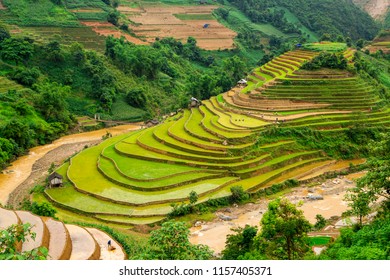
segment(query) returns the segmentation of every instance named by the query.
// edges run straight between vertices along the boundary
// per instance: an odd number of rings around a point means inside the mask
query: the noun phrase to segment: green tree
[[[264,247],[266,255],[273,259],[302,259],[309,249],[307,243],[307,233],[311,230],[312,226],[306,219],[303,214],[303,211],[297,209],[295,205],[290,202],[286,199],[278,199],[269,203],[267,212],[263,216],[261,223],[261,232],[259,236]]]
[[[184,222],[169,221],[164,223],[160,229],[153,231],[149,239],[149,252],[141,258],[151,259],[172,260],[206,260],[212,258],[212,251],[207,246],[201,245],[192,245],[188,240],[190,232]]]
[[[4,40],[10,38],[10,34],[8,30],[5,26],[0,25],[0,43]]]
[[[239,203],[245,201],[249,199],[249,194],[245,192],[242,186],[233,186],[230,188],[231,194],[231,195],[230,199],[232,203]]]
[[[83,47],[80,43],[76,42],[75,42],[71,44],[70,48],[70,52],[73,58],[77,65],[81,65],[84,61],[85,63],[86,56]]]
[[[383,217],[378,218],[371,223],[372,224],[365,225],[360,229],[356,231],[355,229],[349,227],[340,230],[340,237],[336,239],[334,243],[331,243],[328,249],[321,253],[318,259],[329,260],[327,259],[336,260],[388,260],[390,257],[389,242],[390,244],[390,218],[388,214]]]
[[[55,217],[55,215],[57,212],[57,211],[50,203],[44,202],[40,203],[34,202],[31,205],[31,212],[39,216],[51,217]]]
[[[119,24],[119,17],[120,15],[118,11],[116,10],[111,12],[110,12],[107,17],[107,21],[111,23],[116,26]]]
[[[314,225],[314,229],[316,230],[320,230],[325,227],[326,223],[326,219],[320,214],[318,214],[314,217],[316,218],[316,223]]]
[[[70,114],[67,108],[67,103],[65,99],[70,93],[70,87],[61,85],[57,83],[44,82],[46,83],[37,84],[36,88],[40,95],[38,97],[36,101],[36,107],[40,109],[47,121],[54,122],[58,121],[70,124],[71,122]]]
[[[50,41],[45,47],[46,51],[46,58],[53,62],[63,62],[65,57],[64,56],[64,52],[62,51],[60,42],[56,40],[52,40],[54,41]]]
[[[11,119],[0,127],[0,137],[8,139],[13,141],[17,144],[18,148],[22,149],[30,148],[33,143],[32,140],[32,136],[33,132],[30,128],[26,122],[19,119]]]
[[[369,172],[364,177],[360,178],[357,182],[356,188],[352,189],[347,198],[350,202],[350,206],[352,207],[352,212],[360,217],[360,220],[371,211],[369,205],[381,198],[383,199],[383,204],[385,212],[389,210],[390,192],[390,133],[385,133],[381,135],[379,140],[370,142],[368,148],[372,157],[368,162],[368,166]]]
[[[193,205],[197,202],[199,197],[197,193],[195,191],[191,191],[189,195],[189,200],[191,205]]]
[[[359,48],[363,48],[365,43],[363,39],[360,39],[356,41],[356,46]]]
[[[229,260],[236,260],[243,256],[248,252],[250,252],[253,248],[254,239],[257,233],[257,227],[254,227],[247,225],[243,228],[241,227],[230,229],[237,234],[228,234],[224,249],[221,253],[222,255],[222,259]]]
[[[126,102],[130,105],[135,107],[144,108],[146,104],[147,100],[145,94],[145,89],[141,87],[131,88],[126,94],[125,97]]]
[[[371,211],[371,209],[370,205],[373,201],[374,197],[372,197],[368,191],[364,188],[359,187],[355,187],[355,188],[350,189],[345,196],[345,200],[349,201],[348,205],[351,209],[349,211],[345,212],[350,215],[356,215],[359,219],[359,225],[362,226],[363,222],[363,218],[368,215]]]
[[[22,62],[26,63],[33,53],[33,46],[28,40],[16,38],[8,38],[3,40],[0,44],[0,54],[2,59],[9,61],[11,61],[18,65],[18,64]]]
[[[31,87],[31,86],[37,82],[39,77],[40,77],[41,73],[37,67],[33,67],[29,68],[25,67],[17,67],[10,75],[11,79],[12,79],[23,85]]]
[[[48,257],[48,252],[47,248],[43,247],[37,248],[30,251],[20,252],[17,247],[18,244],[25,242],[27,238],[35,239],[36,234],[32,230],[32,226],[27,223],[25,224],[18,224],[12,225],[6,229],[0,231],[0,260],[44,260]]]

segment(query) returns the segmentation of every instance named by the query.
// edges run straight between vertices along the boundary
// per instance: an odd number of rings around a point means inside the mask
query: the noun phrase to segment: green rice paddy
[[[364,121],[367,125],[390,124],[389,109],[370,111],[370,106],[375,106],[381,100],[373,88],[362,80],[352,75],[325,70],[309,73],[299,70],[301,64],[319,54],[312,51],[295,50],[287,53],[254,70],[253,77],[257,77],[258,84],[250,84],[252,92],[247,94],[248,88],[226,94],[206,100],[199,108],[186,109],[175,120],[169,119],[159,125],[112,138],[85,150],[60,167],[57,171],[67,178],[63,188],[47,189],[44,195],[59,209],[65,209],[101,222],[125,225],[156,223],[164,219],[172,209],[172,203],[188,203],[190,193],[194,191],[199,195],[198,204],[210,199],[228,196],[232,186],[241,186],[250,193],[261,191],[272,183],[306,174],[312,169],[330,164],[330,160],[320,151],[304,150],[290,138],[254,147],[255,135],[267,128],[278,125],[272,119],[262,118],[262,114],[269,116],[281,115],[295,118],[281,125],[288,127],[306,127],[334,131],[347,127],[352,122]],[[281,112],[266,110],[262,103],[276,104],[289,101],[289,105]],[[312,103],[314,107],[302,111],[297,104],[304,101]],[[317,109],[314,104],[329,102],[329,107]],[[321,112],[321,115],[298,116],[307,112]],[[240,99],[242,103],[236,104]]]

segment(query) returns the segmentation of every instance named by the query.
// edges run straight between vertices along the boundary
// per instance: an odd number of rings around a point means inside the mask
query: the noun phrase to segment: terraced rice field
[[[104,51],[105,47],[105,37],[99,35],[93,31],[91,27],[85,26],[79,27],[23,27],[22,29],[13,31],[20,33],[25,34],[29,36],[38,41],[42,41],[44,37],[46,40],[55,39],[66,45],[69,45],[73,42],[79,42],[86,48],[98,51]]]
[[[212,11],[219,7],[210,5],[200,6],[167,6],[154,4],[135,7],[129,7],[127,3],[124,3],[117,9],[138,25],[131,27],[137,36],[144,39],[149,43],[154,42],[155,38],[172,37],[185,42],[189,36],[196,38],[198,47],[209,50],[230,49],[234,48],[233,39],[237,34],[233,31],[220,24],[212,15]],[[209,24],[207,28],[203,28],[205,24]]]
[[[109,139],[99,145],[87,149],[74,157],[57,171],[67,179],[63,188],[46,189],[45,196],[58,207],[88,216],[101,222],[109,222],[125,226],[155,223],[163,220],[172,209],[172,204],[188,202],[190,192],[195,191],[199,197],[198,203],[230,195],[230,187],[239,185],[249,193],[261,191],[272,184],[291,178],[308,178],[313,171],[317,175],[340,165],[319,150],[304,150],[291,139],[286,139],[260,146],[255,144],[256,134],[271,126],[307,127],[335,131],[363,121],[372,126],[389,123],[389,109],[376,110],[380,100],[374,89],[362,80],[348,72],[335,70],[304,71],[299,69],[303,62],[316,56],[316,52],[297,50],[286,53],[254,71],[252,75],[258,77],[258,86],[250,92],[237,88],[222,95],[204,101],[200,107],[184,111],[159,125]]]

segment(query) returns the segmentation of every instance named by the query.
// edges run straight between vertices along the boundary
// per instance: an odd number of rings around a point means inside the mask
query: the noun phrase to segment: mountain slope
[[[321,35],[327,33],[335,36],[340,35],[348,36],[355,40],[360,38],[371,39],[376,35],[378,29],[375,23],[371,17],[348,0],[326,0],[322,1],[310,0],[268,0],[264,1],[246,0],[227,0],[240,9],[251,18],[254,22],[263,22],[272,21],[273,24],[283,23],[284,15],[280,12],[282,8],[286,8],[297,17],[302,24],[311,30]]]
[[[377,19],[382,18],[386,15],[388,8],[390,5],[390,0],[353,0],[354,3],[358,6],[364,9],[367,13],[371,15],[372,17]]]

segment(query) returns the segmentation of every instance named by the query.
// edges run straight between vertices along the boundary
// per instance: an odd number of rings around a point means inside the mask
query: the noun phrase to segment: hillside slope
[[[246,0],[242,1],[234,0],[227,0],[242,11],[255,22],[265,22],[270,21],[274,24],[285,24],[284,15],[280,8],[285,8],[295,15],[303,25],[321,36],[324,34],[349,36],[354,40],[361,38],[372,39],[378,31],[376,24],[370,16],[357,7],[351,2],[347,0],[328,0],[324,1],[308,0],[284,0],[262,1]]]
[[[353,0],[354,3],[365,10],[369,14],[373,17],[373,18],[378,19],[384,18],[387,12],[390,5],[390,1],[388,0]]]

